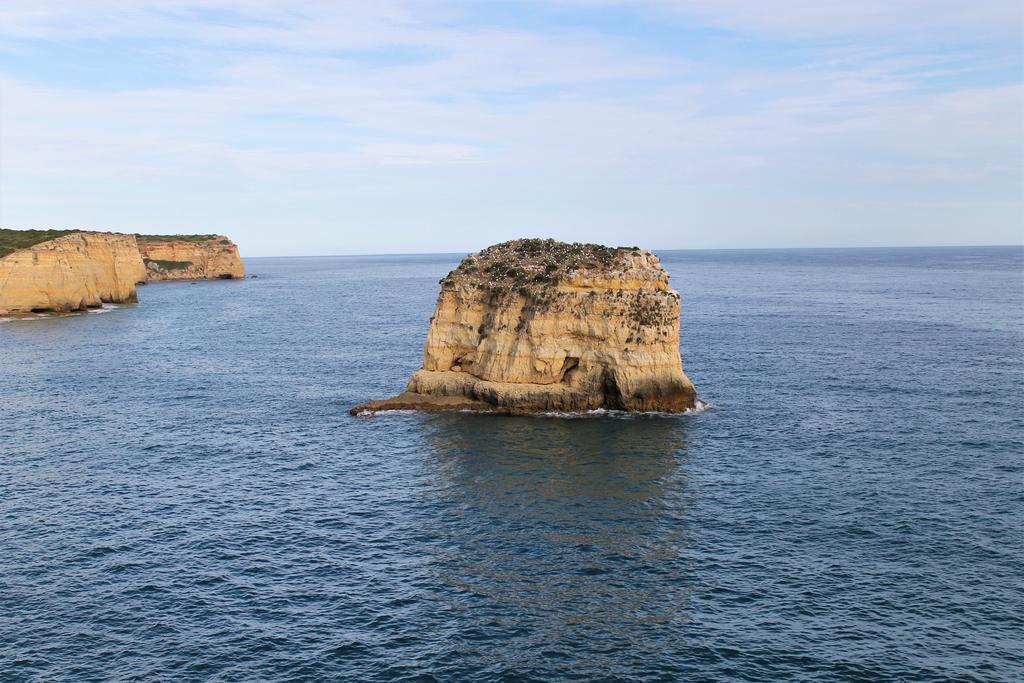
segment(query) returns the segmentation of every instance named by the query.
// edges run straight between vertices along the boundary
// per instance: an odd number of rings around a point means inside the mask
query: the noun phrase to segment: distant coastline
[[[124,233],[66,230],[21,230],[0,229],[0,316],[14,316],[44,313],[67,313],[101,307],[105,303],[132,303],[138,301],[137,285],[167,280],[233,279],[245,278],[245,268],[235,244],[224,235],[143,235]]]

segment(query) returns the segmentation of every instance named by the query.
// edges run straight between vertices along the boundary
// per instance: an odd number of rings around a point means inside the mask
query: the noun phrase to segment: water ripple
[[[689,374],[714,408],[680,416],[508,416],[397,413],[351,418],[349,406],[398,391],[417,365],[438,279],[456,257],[252,260],[260,280],[146,287],[143,304],[110,310],[109,315],[54,317],[0,326],[0,670],[2,680],[688,680],[1017,680],[1024,679],[1021,502],[1022,407],[1018,381],[1024,368],[1020,250],[669,253],[663,259],[684,295],[683,348]]]

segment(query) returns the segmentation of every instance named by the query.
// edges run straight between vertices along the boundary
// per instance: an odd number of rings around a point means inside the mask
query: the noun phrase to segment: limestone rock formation
[[[241,279],[245,277],[245,269],[236,245],[223,235],[169,236],[138,235],[138,242],[149,280]]]
[[[76,232],[14,251],[0,258],[0,315],[14,315],[40,311],[68,312],[101,306],[105,302],[137,302],[136,283],[145,279],[145,268],[134,236],[113,233]]]
[[[446,410],[481,410],[501,412],[582,411],[603,408],[633,411],[682,411],[695,406],[696,390],[683,371],[679,348],[680,295],[669,287],[668,275],[655,254],[635,248],[609,248],[598,245],[561,243],[550,240],[517,240],[492,246],[463,260],[457,268],[441,280],[441,290],[425,344],[423,367],[410,379],[406,392],[391,399],[369,402],[353,408],[352,413],[393,409]]]

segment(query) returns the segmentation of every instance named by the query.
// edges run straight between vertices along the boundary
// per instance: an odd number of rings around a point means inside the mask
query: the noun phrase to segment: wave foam
[[[577,419],[594,418],[637,419],[647,417],[678,417],[682,415],[690,416],[701,414],[711,409],[711,405],[705,401],[698,399],[694,408],[688,409],[681,413],[657,411],[633,412],[601,408],[588,411],[577,412],[551,411],[527,414],[527,416],[538,417],[547,417]]]
[[[647,417],[663,417],[672,418],[682,416],[695,416],[711,410],[713,406],[705,401],[697,399],[695,407],[679,413],[658,411],[634,412],[602,408],[586,411],[575,412],[563,411],[550,411],[518,414],[515,416],[542,418],[578,419],[595,418],[635,419]],[[433,411],[423,411],[412,409],[387,409],[383,410],[364,410],[357,413],[355,417],[369,417],[385,414],[419,414]],[[464,410],[444,411],[439,412],[485,414],[497,414],[506,415],[495,411]]]

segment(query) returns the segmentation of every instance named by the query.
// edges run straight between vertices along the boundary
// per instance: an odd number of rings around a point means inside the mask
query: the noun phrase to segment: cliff
[[[0,258],[0,315],[18,314],[42,311],[68,312],[101,306],[105,302],[137,302],[136,283],[145,279],[145,270],[135,237],[131,235],[108,233],[74,232],[15,250]],[[3,231],[10,234],[21,231]]]
[[[423,367],[410,378],[406,392],[389,400],[366,402],[350,412],[396,409],[447,410],[479,410],[503,412],[578,411],[606,408],[633,411],[682,411],[695,406],[696,389],[683,372],[679,348],[679,294],[670,288],[667,274],[654,254],[635,248],[609,248],[597,245],[568,244],[547,240],[517,240],[496,245],[468,257],[444,279],[425,343]]]
[[[160,236],[137,235],[138,242],[149,280],[241,279],[245,277],[245,269],[236,245],[223,235]]]

